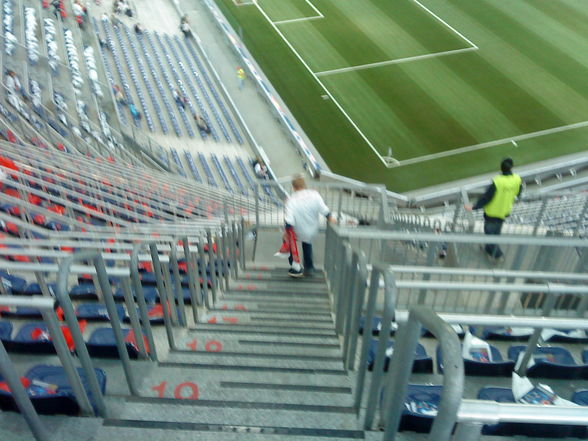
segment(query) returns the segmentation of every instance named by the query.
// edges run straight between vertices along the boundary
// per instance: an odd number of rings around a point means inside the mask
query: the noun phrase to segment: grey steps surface
[[[235,366],[246,367],[278,369],[303,369],[309,372],[325,370],[336,372],[343,372],[343,366],[340,358],[332,357],[293,355],[260,354],[209,352],[174,351],[169,353],[166,362],[173,362],[190,363],[210,365],[211,368],[223,369],[227,365],[233,369]]]
[[[256,326],[261,325],[265,327],[278,326],[288,328],[291,326],[299,328],[322,330],[323,329],[331,329],[333,325],[333,321],[329,318],[325,320],[324,318],[310,317],[303,315],[285,315],[265,314],[250,312],[211,311],[200,318],[203,323],[228,323],[237,327],[242,326],[252,325]]]
[[[116,418],[143,421],[164,421],[182,423],[198,423],[202,424],[268,426],[272,427],[278,424],[282,427],[315,428],[356,430],[357,426],[355,415],[352,408],[347,406],[330,406],[285,404],[281,406],[271,402],[263,403],[234,402],[230,407],[228,402],[222,401],[188,400],[149,398],[129,398],[121,401],[117,399],[117,404],[108,399],[111,408],[116,409]]]
[[[333,329],[328,327],[311,326],[297,325],[293,324],[286,327],[282,324],[274,324],[276,325],[253,323],[232,324],[222,321],[224,316],[226,320],[232,318],[224,315],[220,317],[219,323],[203,323],[197,324],[195,328],[191,328],[191,330],[198,331],[206,330],[207,331],[231,331],[236,333],[245,332],[271,333],[274,332],[278,335],[281,334],[288,334],[301,333],[311,335],[320,335],[324,336],[335,337],[336,335]]]
[[[198,352],[204,351],[224,353],[225,352],[250,354],[250,356],[255,356],[259,354],[275,355],[280,354],[296,355],[338,357],[340,358],[340,346],[336,340],[328,343],[297,339],[290,337],[284,337],[280,339],[270,337],[253,339],[240,337],[236,338],[230,335],[220,336],[213,333],[209,333],[203,334],[199,333],[197,337],[176,339],[176,348],[180,350],[188,350]]]

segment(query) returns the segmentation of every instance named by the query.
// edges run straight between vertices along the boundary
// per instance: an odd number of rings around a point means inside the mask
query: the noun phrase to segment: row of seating
[[[116,85],[108,57],[107,56],[105,48],[100,44],[99,48],[105,71],[106,76],[110,87],[114,87]],[[122,125],[126,126],[128,123],[124,109],[124,107],[121,102],[115,101],[115,106],[117,107],[118,111],[119,120]],[[100,39],[100,33],[97,21],[95,18],[92,18],[92,24],[96,34]]]
[[[136,44],[134,44],[132,36],[127,26],[122,26],[123,29],[130,44],[132,53],[136,62],[144,84],[147,90],[151,103],[156,114],[161,128],[164,134],[167,134],[169,130],[160,106],[150,82],[143,61]],[[155,130],[153,123],[148,121],[149,128],[152,132]]]
[[[441,400],[442,386],[436,385],[427,385],[409,384],[405,400],[400,426],[400,430],[406,430],[424,433],[429,432]],[[532,423],[501,423],[494,425],[484,425],[483,434],[487,435],[510,436],[521,436],[538,437],[542,439],[547,439],[573,437],[586,438],[588,429],[584,426],[551,425]],[[486,387],[479,390],[477,399],[508,403],[516,403],[511,388]],[[573,403],[583,406],[588,406],[588,390],[575,391],[571,399]]]
[[[203,76],[206,83],[211,91],[216,102],[229,125],[238,143],[243,144],[243,139],[237,127],[224,103],[206,70],[195,50],[190,39],[184,39],[185,45]],[[179,41],[179,36],[174,37]]]
[[[155,127],[141,87],[138,80],[133,64],[131,60],[121,32],[120,26],[114,26],[114,33],[118,40],[126,65],[129,74],[141,106],[145,120],[150,131],[154,131]],[[140,122],[135,118],[136,125]],[[105,22],[105,27],[110,23]],[[132,99],[128,102],[131,103]]]
[[[197,113],[185,87],[177,71],[169,53],[165,48],[158,33],[154,32],[152,36],[149,32],[147,35],[148,40],[151,36],[155,41],[152,41],[153,48],[163,73],[171,93],[178,93],[177,88],[184,99],[180,104],[180,102],[176,102],[179,112],[190,137],[194,137],[195,135],[191,124],[195,121],[190,121],[185,107],[187,104],[191,120],[196,113]],[[156,41],[162,50],[162,54],[173,77],[173,82],[165,69],[161,54],[158,50],[155,43]],[[204,131],[198,130],[202,139],[205,139],[207,135]]]
[[[215,126],[212,122],[195,86],[186,69],[184,63],[175,48],[171,39],[168,35],[164,35],[164,36],[169,48],[174,56],[177,64],[183,75],[187,85],[195,99],[201,115],[204,120],[210,129],[211,135],[216,142],[220,140]],[[214,116],[216,121],[224,135],[226,140],[230,142],[231,140],[226,128],[215,107],[211,103],[207,93],[200,81],[199,86]],[[199,81],[199,77],[196,71],[192,70],[192,74]],[[191,69],[194,68],[188,58],[188,63]],[[202,136],[207,135],[199,127]]]
[[[126,78],[123,67],[117,52],[112,35],[109,20],[106,18],[102,20],[103,30],[106,38],[106,42],[110,50],[110,53],[114,62],[114,65],[118,75],[119,83],[122,87],[122,92],[124,95],[125,100],[127,104],[126,108],[128,109],[133,102],[131,90]],[[134,124],[138,127],[140,127],[140,120],[137,118],[132,118]],[[120,106],[118,110],[123,110]],[[118,113],[124,113],[123,111]]]

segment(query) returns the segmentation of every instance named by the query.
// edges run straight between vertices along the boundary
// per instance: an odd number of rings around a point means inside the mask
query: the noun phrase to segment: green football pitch
[[[248,48],[333,171],[363,181],[386,184],[390,190],[405,191],[497,170],[501,157],[512,156],[519,165],[586,150],[588,143],[588,1],[582,0],[254,0],[215,0],[235,29],[239,29]]]

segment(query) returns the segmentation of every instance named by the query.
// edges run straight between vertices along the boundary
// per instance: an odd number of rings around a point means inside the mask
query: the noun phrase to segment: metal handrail
[[[23,386],[6,350],[2,342],[0,340],[0,373],[8,385],[18,408],[25,419],[37,441],[50,441],[52,438],[46,428],[41,421],[34,407],[28,394]],[[54,312],[55,300],[47,297],[35,296],[28,298],[16,298],[12,296],[0,296],[0,305],[4,306],[27,307],[34,308],[40,311],[45,319],[51,316]],[[60,331],[58,326],[56,326],[56,317],[51,322],[47,321],[48,326],[50,326],[50,335],[58,339],[53,341],[56,345],[63,342],[59,340]],[[70,377],[70,384],[79,403],[84,403],[83,398],[86,394],[80,394],[79,386],[81,385]]]
[[[445,362],[443,376],[443,390],[438,408],[438,412],[432,426],[428,437],[429,441],[448,441],[457,419],[457,413],[463,396],[464,380],[464,364],[461,355],[461,344],[456,333],[448,323],[442,320],[430,309],[423,307],[415,307],[409,313],[407,322],[399,329],[395,347],[390,363],[388,379],[388,384],[383,393],[383,403],[381,407],[382,421],[386,422],[384,440],[395,441],[404,405],[404,400],[397,397],[405,397],[412,368],[412,363],[406,361],[412,359],[416,349],[422,326],[426,327],[436,338],[439,342]],[[385,348],[377,354],[383,357]],[[376,396],[369,398],[378,400]]]

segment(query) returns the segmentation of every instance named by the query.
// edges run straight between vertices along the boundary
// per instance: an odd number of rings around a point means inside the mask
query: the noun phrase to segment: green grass
[[[384,155],[391,146],[395,158],[402,161],[588,120],[588,4],[582,0],[421,0],[423,4],[478,46],[478,50],[319,76],[320,80],[378,152]],[[517,147],[510,143],[389,169],[382,164],[370,147],[332,100],[323,100],[324,90],[257,8],[253,5],[236,7],[231,0],[216,0],[232,25],[242,27],[245,43],[330,167],[334,172],[369,182],[384,183],[393,191],[405,191],[496,170],[501,157],[511,155],[519,165],[585,150],[588,128],[580,128],[520,141]],[[470,45],[411,0],[310,0],[325,18],[277,25],[279,29],[312,71],[318,72],[466,48]],[[316,16],[316,11],[303,0],[259,0],[259,5],[273,21]]]

